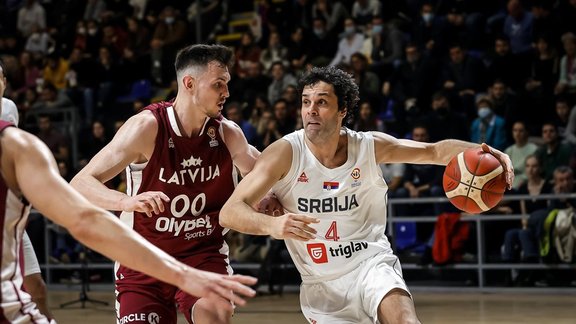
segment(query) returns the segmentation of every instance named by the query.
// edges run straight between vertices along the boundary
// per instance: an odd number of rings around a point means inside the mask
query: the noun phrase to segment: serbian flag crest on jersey
[[[339,188],[339,182],[323,182],[323,189],[328,191],[333,190],[335,190]]]

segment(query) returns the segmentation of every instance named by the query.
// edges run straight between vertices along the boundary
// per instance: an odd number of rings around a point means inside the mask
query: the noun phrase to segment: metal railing
[[[511,263],[507,262],[491,263],[486,261],[485,240],[484,226],[485,222],[493,222],[514,220],[518,220],[520,225],[520,220],[528,215],[516,214],[468,214],[464,213],[460,220],[474,223],[476,227],[475,236],[477,251],[476,262],[472,263],[455,263],[437,266],[433,265],[422,265],[415,263],[402,263],[402,268],[406,270],[452,269],[477,270],[477,284],[476,289],[482,291],[493,291],[495,287],[486,287],[486,270],[526,270],[530,269],[537,270],[545,270],[560,269],[567,270],[572,269],[576,270],[576,264],[572,263],[568,264],[564,263],[551,264],[547,263]],[[390,239],[393,249],[395,244],[395,223],[400,222],[433,223],[437,221],[438,216],[413,216],[409,215],[405,216],[395,215],[395,207],[399,205],[405,204],[448,203],[448,199],[444,197],[429,197],[427,198],[392,198],[388,200],[387,219],[387,234]],[[553,199],[576,199],[576,193],[570,194],[544,194],[536,196],[520,195],[505,195],[502,201],[506,202],[538,199],[536,200]],[[502,289],[507,287],[497,287],[496,291]],[[566,288],[576,292],[576,287],[574,288]],[[505,237],[502,237],[502,243]],[[576,271],[574,277],[576,280]]]
[[[428,271],[436,269],[440,271],[447,270],[475,270],[477,278],[477,286],[465,288],[471,290],[487,292],[494,292],[502,290],[530,290],[529,287],[516,288],[512,287],[496,287],[486,285],[486,271],[515,269],[520,270],[534,269],[547,270],[576,270],[576,263],[567,264],[563,263],[554,264],[536,263],[494,263],[486,262],[484,222],[519,220],[527,215],[513,214],[493,214],[487,215],[482,214],[478,215],[466,215],[460,220],[474,223],[476,227],[475,236],[477,248],[477,256],[474,263],[455,263],[441,266],[427,265],[422,265],[402,261],[402,269],[413,271]],[[438,216],[403,216],[395,215],[394,211],[395,207],[401,204],[408,204],[443,203],[449,201],[443,197],[435,198],[394,198],[388,200],[388,222],[386,231],[394,248],[395,241],[394,224],[398,222],[436,222]],[[576,199],[576,194],[566,194],[558,195],[549,194],[536,196],[514,195],[505,196],[503,201],[517,201],[529,199]],[[46,281],[50,285],[54,284],[51,271],[62,269],[80,269],[82,264],[51,264],[47,262],[40,266],[45,272]],[[51,236],[55,225],[47,222],[45,232],[45,260],[49,260]],[[420,290],[449,291],[463,288],[449,285],[431,287],[412,285],[408,282],[410,286]],[[258,263],[232,263],[233,268],[237,270],[257,270],[262,265]],[[88,269],[108,269],[112,271],[113,263],[90,263]],[[295,271],[292,263],[276,265],[281,268]],[[576,292],[576,288],[564,288],[560,290],[572,293]],[[558,287],[548,288],[548,291],[558,292]],[[546,288],[536,288],[535,290],[546,292]]]

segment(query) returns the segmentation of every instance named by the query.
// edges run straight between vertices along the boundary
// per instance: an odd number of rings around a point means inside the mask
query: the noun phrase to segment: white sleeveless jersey
[[[316,239],[306,242],[287,239],[286,244],[296,266],[305,282],[316,282],[336,278],[352,270],[361,262],[378,253],[393,254],[385,233],[387,210],[387,185],[382,176],[381,170],[376,162],[373,135],[366,132],[357,132],[344,128],[341,132],[346,132],[348,137],[348,159],[342,166],[332,169],[328,169],[320,163],[307,147],[304,140],[304,131],[300,130],[282,137],[292,145],[293,155],[291,169],[285,177],[272,188],[286,211],[313,216],[320,219],[320,223],[311,225],[318,231]]]

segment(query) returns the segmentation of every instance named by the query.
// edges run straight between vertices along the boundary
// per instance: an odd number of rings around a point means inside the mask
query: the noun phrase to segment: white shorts
[[[384,296],[393,289],[398,288],[404,290],[410,294],[402,276],[400,262],[395,255],[380,253],[364,261],[355,269],[339,278],[324,282],[307,284],[303,283],[300,290],[300,300],[302,312],[307,320],[313,324],[323,324],[327,323],[334,324],[348,323],[363,324],[378,324],[378,308]]]
[[[24,276],[26,276],[37,273],[41,272],[38,261],[29,237],[25,231],[23,237],[22,243],[23,247],[24,269]]]

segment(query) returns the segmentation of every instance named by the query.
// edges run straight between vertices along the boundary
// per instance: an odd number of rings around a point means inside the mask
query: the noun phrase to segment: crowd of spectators
[[[377,130],[402,138],[431,141],[453,138],[489,144],[510,154],[515,166],[516,178],[513,189],[533,195],[536,188],[553,192],[554,171],[561,166],[574,170],[576,131],[576,0],[509,0],[487,1],[465,0],[260,0],[227,2],[230,18],[235,11],[253,11],[253,19],[237,42],[226,44],[234,47],[236,58],[225,115],[241,126],[250,142],[261,150],[284,135],[302,126],[297,88],[297,78],[311,66],[334,65],[352,74],[359,85],[361,100],[355,122],[347,126],[360,131]],[[70,166],[80,166],[105,145],[122,122],[151,101],[172,99],[176,89],[172,64],[177,49],[196,40],[198,10],[204,15],[202,37],[207,38],[206,22],[220,14],[224,0],[177,1],[173,0],[16,0],[0,2],[0,55],[8,81],[6,95],[15,101],[21,113],[22,127],[36,129],[39,136],[48,143],[59,161]],[[442,195],[440,167],[382,166],[385,178],[391,181],[390,197],[411,197]],[[74,107],[79,115],[79,133],[73,134],[51,127],[50,109]],[[81,142],[78,160],[72,161],[69,136],[77,136]],[[501,208],[501,212],[527,213],[528,202],[521,208]],[[509,232],[507,238],[518,237],[518,232]],[[122,186],[121,181],[110,185]]]

